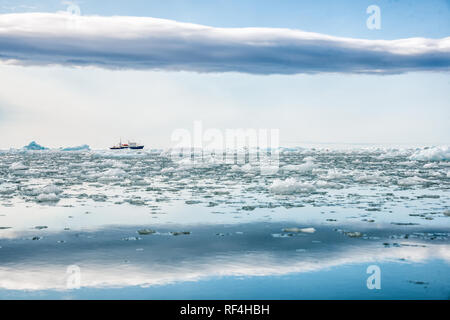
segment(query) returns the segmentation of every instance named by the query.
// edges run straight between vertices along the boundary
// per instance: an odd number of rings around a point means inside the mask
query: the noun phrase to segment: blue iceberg
[[[23,149],[28,150],[47,150],[49,149],[38,144],[34,141],[32,141],[32,142],[28,144],[29,145],[23,147]]]
[[[69,147],[61,149],[63,151],[89,151],[90,149],[90,147],[88,145],[84,144],[84,145],[73,147]]]

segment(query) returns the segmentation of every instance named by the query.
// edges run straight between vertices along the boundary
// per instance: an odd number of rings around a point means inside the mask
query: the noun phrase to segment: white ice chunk
[[[16,163],[12,163],[10,167],[10,170],[15,170],[13,171],[20,170],[26,170],[29,168],[20,162],[14,162]]]
[[[48,194],[42,193],[35,199],[39,202],[56,202],[60,200],[58,196],[56,194],[52,193]]]
[[[57,186],[53,185],[48,185],[42,189],[42,193],[45,194],[59,194],[63,192],[63,190]]]
[[[405,186],[420,185],[425,183],[428,182],[427,180],[416,176],[412,176],[414,177],[410,177],[398,180],[397,183],[399,185]]]
[[[297,181],[297,180],[293,178],[289,178],[283,181],[278,179],[276,179],[269,188],[269,189],[272,193],[279,194],[284,194],[305,193],[310,193],[315,191],[315,189],[313,185],[309,183]]]
[[[10,183],[2,183],[4,184],[0,184],[0,194],[10,194],[14,193],[17,189],[17,185]]]
[[[442,146],[438,147],[426,148],[416,152],[412,155],[411,154],[410,159],[414,160],[427,161],[450,161],[450,147],[448,146]]]

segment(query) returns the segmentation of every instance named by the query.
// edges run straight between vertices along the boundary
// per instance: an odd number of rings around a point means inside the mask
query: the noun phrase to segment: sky
[[[117,142],[119,138],[137,140],[149,147],[170,147],[172,133],[179,128],[192,130],[194,121],[201,120],[204,128],[226,129],[231,128],[280,129],[280,145],[300,145],[304,143],[353,143],[437,145],[450,143],[450,1],[255,1],[251,0],[143,1],[0,1],[0,142],[0,149],[23,146],[33,140],[45,146],[56,147],[88,144],[94,148],[105,148]],[[366,22],[370,15],[365,10],[371,5],[378,5],[381,15],[380,29],[369,29]]]

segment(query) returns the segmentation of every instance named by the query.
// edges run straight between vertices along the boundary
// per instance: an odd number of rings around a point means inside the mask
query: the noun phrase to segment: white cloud
[[[181,70],[201,72],[226,72],[233,71],[260,74],[284,74],[334,72],[355,73],[399,73],[413,71],[448,71],[450,67],[450,37],[439,39],[416,38],[393,40],[369,40],[338,37],[289,29],[271,28],[217,28],[154,18],[117,16],[109,17],[71,15],[67,13],[22,13],[0,15],[0,59],[5,63],[28,65],[49,65],[56,64],[74,66],[90,65],[107,68],[170,70]]]

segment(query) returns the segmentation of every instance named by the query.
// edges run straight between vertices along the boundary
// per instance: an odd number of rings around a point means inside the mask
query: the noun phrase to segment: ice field
[[[300,299],[319,298],[428,298],[449,299],[450,292],[450,149],[446,147],[396,149],[380,148],[329,149],[325,148],[280,148],[278,166],[268,165],[251,154],[243,156],[241,163],[228,163],[221,152],[175,155],[167,150],[129,150],[109,151],[80,149],[27,151],[15,150],[0,151],[0,298],[197,298]],[[381,289],[368,289],[366,268],[372,265],[380,266],[381,273]],[[79,288],[67,286],[73,265],[80,272]]]

